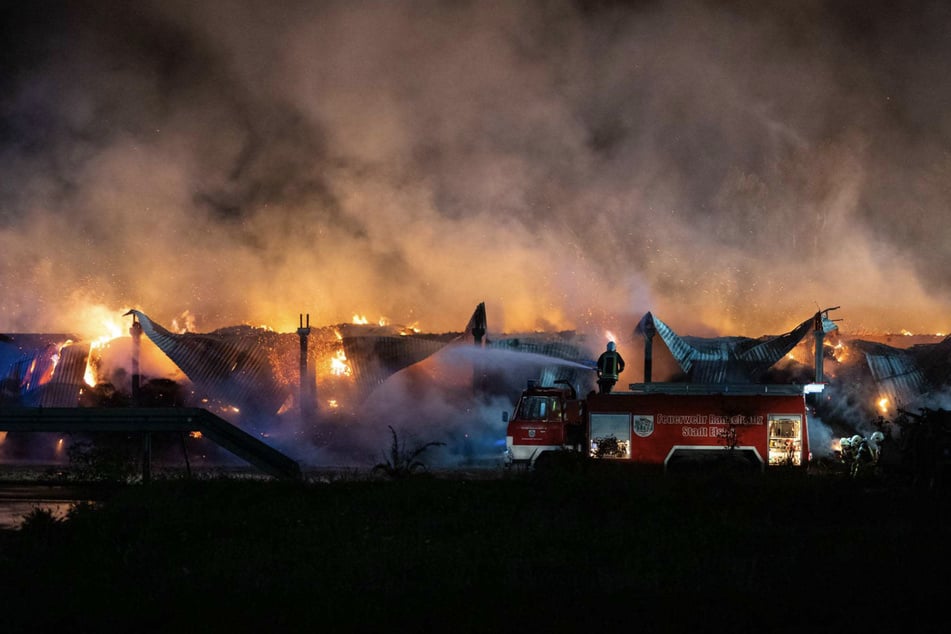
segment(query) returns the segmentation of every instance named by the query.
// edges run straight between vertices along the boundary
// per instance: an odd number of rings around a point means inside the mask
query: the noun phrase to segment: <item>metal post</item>
[[[140,405],[140,369],[139,367],[142,327],[133,312],[133,322],[129,331],[132,338],[132,384],[131,388],[132,392],[132,400],[134,405]]]
[[[644,380],[645,383],[650,383],[652,380],[652,341],[656,331],[652,318],[645,321],[643,334],[645,338]]]
[[[300,338],[300,345],[299,378],[300,384],[299,388],[300,414],[302,420],[306,420],[312,417],[316,401],[315,387],[313,390],[308,380],[308,338],[310,333],[309,318],[309,314],[306,315],[306,327],[304,321],[304,315],[300,314],[300,326],[297,331]]]
[[[143,441],[143,454],[142,458],[143,478],[143,484],[149,484],[151,479],[151,432],[144,432]]]
[[[470,321],[471,329],[475,347],[483,348],[483,340],[487,331],[487,321],[484,301],[477,306]],[[473,390],[476,395],[484,394],[485,380],[485,372],[482,366],[480,358],[476,358],[473,367]]]
[[[184,457],[186,469],[186,475],[189,480],[191,477],[190,460],[189,460],[185,437],[187,435],[183,432],[180,432],[180,439]]]

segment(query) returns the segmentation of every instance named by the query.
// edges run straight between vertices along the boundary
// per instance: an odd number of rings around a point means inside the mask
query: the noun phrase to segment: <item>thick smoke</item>
[[[946,71],[951,11],[945,3],[787,2],[436,1],[402,2],[105,2],[18,4],[6,13],[0,39],[6,66],[0,92],[0,331],[70,331],[97,326],[79,323],[79,306],[140,307],[165,324],[187,311],[202,332],[239,323],[264,324],[289,333],[303,310],[318,324],[339,323],[358,313],[441,332],[457,329],[474,302],[486,301],[503,319],[492,327],[510,331],[557,328],[628,333],[646,309],[695,328],[693,333],[783,333],[819,305],[848,307],[847,330],[946,332],[951,233],[945,217],[951,200],[951,86]]]

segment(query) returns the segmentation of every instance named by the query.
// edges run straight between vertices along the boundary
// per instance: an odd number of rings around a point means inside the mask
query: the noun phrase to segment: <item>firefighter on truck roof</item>
[[[617,351],[615,342],[611,341],[607,343],[606,350],[598,358],[597,363],[598,383],[601,394],[609,394],[613,388],[625,366],[624,360]]]

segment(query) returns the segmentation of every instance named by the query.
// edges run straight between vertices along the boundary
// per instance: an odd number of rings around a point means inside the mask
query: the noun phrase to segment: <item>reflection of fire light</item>
[[[331,358],[330,362],[331,366],[331,372],[336,376],[352,376],[352,370],[347,361],[345,353],[342,349],[336,352],[335,356]]]
[[[62,350],[66,347],[72,344],[72,340],[68,340],[59,347],[55,353],[51,355],[50,360],[52,366],[49,373],[50,379],[54,375],[57,366],[61,358]]]
[[[0,444],[3,444],[7,436],[8,432],[4,431],[0,431]]]
[[[57,440],[56,448],[56,452],[60,454],[63,450],[64,444],[64,440],[65,439],[61,438]]]

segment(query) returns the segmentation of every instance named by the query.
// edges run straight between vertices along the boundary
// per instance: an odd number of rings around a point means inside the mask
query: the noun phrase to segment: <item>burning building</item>
[[[418,329],[380,324],[356,323],[310,328],[309,321],[293,334],[245,325],[218,329],[209,333],[176,332],[156,322],[142,310],[129,310],[125,316],[132,318],[131,337],[121,336],[87,345],[68,335],[7,335],[0,344],[4,389],[0,407],[155,406],[199,407],[211,411],[245,430],[280,443],[293,453],[291,445],[355,443],[367,446],[380,440],[369,438],[384,425],[399,421],[399,414],[370,414],[376,424],[362,425],[354,421],[366,419],[361,410],[381,406],[370,397],[393,377],[411,392],[421,387],[406,387],[422,377],[443,392],[437,399],[459,401],[460,411],[471,411],[487,393],[503,394],[507,399],[528,372],[560,377],[558,365],[567,359],[586,372],[575,360],[591,356],[582,348],[567,341],[572,338],[564,332],[552,338],[541,333],[486,339],[484,304],[480,304],[463,331],[438,334],[419,333]],[[424,364],[434,354],[460,345],[470,351],[481,350],[482,357],[453,356]],[[400,411],[414,411],[422,405],[419,400]],[[386,409],[391,409],[396,397],[386,396]],[[436,381],[426,373],[438,366]],[[460,375],[454,370],[457,364],[466,367]]]
[[[497,419],[499,410],[507,410],[527,378],[548,386],[564,380],[582,394],[595,387],[594,361],[602,338],[573,332],[490,333],[483,303],[478,305],[467,325],[457,332],[423,334],[416,328],[358,322],[311,328],[309,322],[294,334],[241,324],[204,333],[167,329],[141,310],[130,310],[132,336],[87,343],[70,334],[9,334],[0,339],[0,370],[4,379],[0,406],[65,407],[137,404],[204,408],[250,432],[280,444],[291,453],[307,444],[332,453],[315,460],[351,460],[358,454],[365,457],[379,448],[386,424],[412,429],[429,440],[448,441],[449,451],[487,453],[503,434]],[[839,430],[860,429],[888,411],[885,405],[910,407],[942,393],[951,379],[951,339],[904,348],[844,337],[826,311],[819,311],[785,333],[754,338],[737,336],[701,337],[679,334],[667,323],[648,311],[636,325],[632,339],[622,343],[629,367],[622,381],[635,381],[638,363],[643,362],[645,379],[704,384],[825,382],[827,387],[816,407],[816,417]]]

